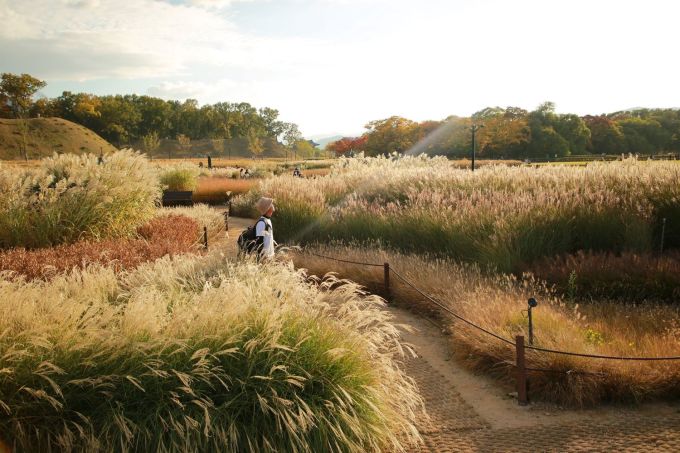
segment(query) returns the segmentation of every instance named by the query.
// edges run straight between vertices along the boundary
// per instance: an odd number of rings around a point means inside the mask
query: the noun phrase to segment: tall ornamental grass
[[[534,345],[545,348],[601,355],[662,357],[680,355],[680,311],[678,307],[653,305],[629,306],[604,301],[579,306],[554,296],[544,285],[528,276],[521,279],[510,276],[488,276],[476,266],[371,248],[336,245],[312,247],[311,252],[359,262],[378,263],[389,262],[390,266],[419,288],[461,316],[486,329],[513,341],[516,335],[523,335],[528,342],[527,298],[536,297],[540,304],[533,311]],[[678,361],[637,362],[594,359],[557,355],[527,350],[527,367],[554,372],[530,372],[531,398],[567,405],[582,407],[604,402],[634,402],[680,399],[680,365]],[[515,380],[515,348],[457,320],[425,298],[392,274],[390,281],[391,299],[414,311],[439,318],[450,332],[452,351],[460,361],[471,369],[496,377],[512,390]],[[383,289],[383,269],[330,261],[305,252],[295,256],[295,264],[319,275],[332,271],[380,293]]]
[[[476,263],[505,272],[520,272],[539,258],[587,250],[619,253],[623,251],[641,252],[659,249],[662,219],[666,218],[666,247],[680,247],[680,165],[673,162],[640,162],[633,160],[621,162],[593,163],[583,168],[559,167],[520,167],[488,166],[472,172],[455,168],[444,158],[402,157],[341,159],[329,176],[310,180],[301,180],[283,176],[261,181],[259,187],[237,201],[237,208],[248,207],[262,194],[277,199],[276,227],[277,240],[293,242],[308,242],[333,240],[378,240],[402,251],[433,254]]]
[[[194,191],[198,183],[198,178],[201,171],[199,167],[190,163],[182,163],[169,167],[160,169],[160,181],[165,190],[174,191]]]
[[[97,239],[133,236],[137,228],[154,217],[156,209],[155,204],[161,193],[156,174],[144,157],[131,151],[119,151],[108,156],[103,164],[99,165],[94,155],[79,156],[66,154],[44,159],[39,168],[25,171],[0,168],[0,248],[18,247],[35,248],[74,242],[81,239]]]
[[[119,275],[109,268],[92,268],[57,277],[49,282],[0,280],[0,439],[16,451],[144,451],[335,452],[412,451],[420,438],[414,427],[414,414],[423,408],[414,383],[397,366],[405,350],[379,298],[362,294],[356,285],[336,280],[316,281],[286,265],[225,262],[216,252],[201,258],[162,259]]]

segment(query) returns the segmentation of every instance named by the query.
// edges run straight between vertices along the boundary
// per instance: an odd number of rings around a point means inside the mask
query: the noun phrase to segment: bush
[[[9,271],[12,278],[20,276],[29,280],[39,278],[46,279],[75,268],[83,269],[91,264],[99,264],[112,267],[116,272],[133,268],[142,263],[154,260],[167,255],[172,256],[197,250],[198,240],[198,223],[191,218],[177,215],[170,215],[155,218],[138,229],[139,238],[117,239],[109,239],[96,242],[87,240],[52,247],[33,250],[18,248],[0,251],[0,272]]]
[[[191,164],[180,164],[175,166],[163,169],[160,176],[160,182],[166,190],[173,191],[194,191],[198,182],[198,177],[200,173],[200,169],[196,166]]]
[[[419,438],[414,426],[414,410],[423,406],[412,381],[396,366],[402,350],[397,331],[377,298],[363,296],[354,285],[331,280],[320,286],[284,264],[260,266],[247,262],[236,264],[222,261],[217,252],[202,259],[164,259],[118,276],[108,269],[91,269],[45,282],[0,282],[0,356],[4,357],[0,387],[0,436],[16,451],[226,451],[261,452],[286,451],[317,452],[408,451]]]
[[[24,172],[0,169],[0,192],[4,195],[0,199],[0,248],[16,247],[35,248],[73,242],[83,239],[101,239],[133,236],[138,227],[151,219],[156,212],[155,203],[161,195],[156,175],[144,157],[130,151],[120,151],[108,156],[103,165],[97,165],[97,155],[61,155],[43,160],[41,168]]]

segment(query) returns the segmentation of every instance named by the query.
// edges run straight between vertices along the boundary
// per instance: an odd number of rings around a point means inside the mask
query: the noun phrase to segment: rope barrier
[[[537,347],[526,345],[524,348],[541,352],[579,357],[611,360],[634,361],[667,361],[680,360],[680,356],[656,357],[636,357],[614,356],[610,356],[593,354],[589,354],[570,352]]]
[[[330,257],[318,254],[312,252],[306,251],[308,254],[322,258],[334,261],[346,263],[351,264],[361,265],[375,267],[383,267],[384,265],[385,264],[380,264],[368,263],[346,260]]]
[[[442,309],[451,315],[469,325],[501,341],[514,346],[514,342],[511,341],[484,328],[475,324],[459,315],[451,310],[447,307],[435,299],[425,293],[405,278],[395,270],[392,267],[390,270],[400,279],[406,284],[411,287],[416,291]]]
[[[611,360],[630,361],[671,361],[680,360],[680,356],[654,357],[636,357],[612,356],[571,352],[525,345],[526,349],[547,353],[587,358]],[[468,320],[453,311],[423,291],[412,283],[393,268],[391,266],[390,271],[396,275],[401,281],[443,310],[455,318],[505,343],[515,346],[515,343]],[[383,267],[383,264],[366,263],[340,259],[326,256],[307,251],[310,254],[322,258],[345,263],[377,267]],[[560,372],[556,370],[550,370],[525,368],[531,371],[556,372]],[[596,374],[570,370],[566,373],[587,374]]]

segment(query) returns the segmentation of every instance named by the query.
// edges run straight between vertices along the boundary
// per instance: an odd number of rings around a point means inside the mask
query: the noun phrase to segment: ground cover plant
[[[321,283],[283,263],[260,266],[250,262],[225,262],[217,251],[200,258],[165,258],[117,275],[111,267],[91,267],[45,281],[17,281],[0,278],[0,438],[16,451],[284,451],[317,452],[410,451],[420,439],[412,420],[422,404],[414,386],[397,365],[405,349],[379,298],[362,294],[354,284],[331,279]]]
[[[255,179],[227,178],[223,177],[203,177],[199,178],[197,187],[192,196],[194,202],[213,204],[222,204],[227,202],[230,198],[230,196],[234,196],[246,193],[254,187],[259,182]]]
[[[49,278],[76,268],[83,269],[93,264],[110,265],[116,272],[133,268],[145,262],[152,261],[167,255],[170,256],[197,251],[201,247],[198,234],[199,226],[197,221],[189,217],[181,215],[164,215],[155,218],[137,229],[138,237],[121,239],[106,239],[99,241],[84,240],[71,244],[64,244],[53,247],[28,250],[24,248],[14,248],[0,251],[0,272],[7,271],[6,278],[25,278],[29,280],[39,278]]]
[[[648,304],[642,307],[600,300],[596,303],[578,305],[556,296],[544,284],[530,276],[520,278],[504,275],[490,275],[480,271],[479,266],[459,264],[449,260],[409,255],[372,248],[338,245],[314,246],[294,258],[295,264],[321,276],[332,269],[340,278],[347,278],[367,286],[370,290],[384,294],[382,267],[368,267],[326,260],[313,254],[319,254],[359,262],[378,263],[389,262],[397,272],[455,312],[488,330],[514,341],[515,334],[528,337],[528,323],[525,312],[528,297],[537,297],[539,305],[534,311],[535,345],[539,347],[593,354],[660,357],[680,355],[680,309],[676,306]],[[582,358],[527,351],[527,367],[554,371],[549,373],[530,372],[530,392],[532,398],[581,407],[603,402],[638,402],[657,399],[668,400],[680,398],[680,368],[677,361],[627,362]],[[514,348],[455,319],[408,286],[393,274],[390,280],[390,299],[411,310],[437,318],[449,331],[453,350],[459,361],[472,369],[494,376],[507,384],[509,392],[515,379]]]
[[[73,242],[83,239],[96,239],[119,237],[129,237],[135,234],[137,228],[155,216],[156,202],[160,196],[160,188],[155,172],[144,157],[131,151],[120,151],[109,155],[100,166],[96,155],[61,155],[45,159],[37,169],[20,170],[0,168],[0,191],[3,195],[0,199],[0,248],[18,247],[35,248]]]
[[[479,264],[483,267],[519,274],[539,259],[589,250],[604,252],[647,252],[658,249],[662,219],[666,219],[666,248],[680,247],[680,166],[671,162],[638,162],[634,159],[621,162],[593,163],[584,168],[487,166],[474,172],[453,168],[445,158],[408,157],[392,156],[385,158],[341,159],[329,176],[310,180],[282,176],[261,181],[259,187],[235,201],[235,209],[247,210],[261,194],[277,199],[277,240],[293,242],[309,242],[335,240],[378,240],[402,251],[433,254]]]

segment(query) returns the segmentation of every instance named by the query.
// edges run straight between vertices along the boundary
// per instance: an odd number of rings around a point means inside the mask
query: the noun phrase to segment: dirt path
[[[514,391],[484,376],[476,375],[456,363],[451,357],[451,345],[440,329],[422,317],[397,307],[387,306],[387,310],[394,316],[396,322],[410,327],[402,330],[403,338],[414,347],[419,356],[404,363],[407,373],[415,379],[423,396],[429,419],[422,417],[418,427],[426,443],[419,452],[589,452],[596,451],[639,452],[643,451],[680,452],[680,404],[655,404],[638,407],[605,407],[589,410],[567,410],[551,405],[536,403],[521,408],[508,393]],[[236,239],[242,230],[253,224],[251,219],[229,218],[229,239],[224,246],[226,254],[236,254]]]

